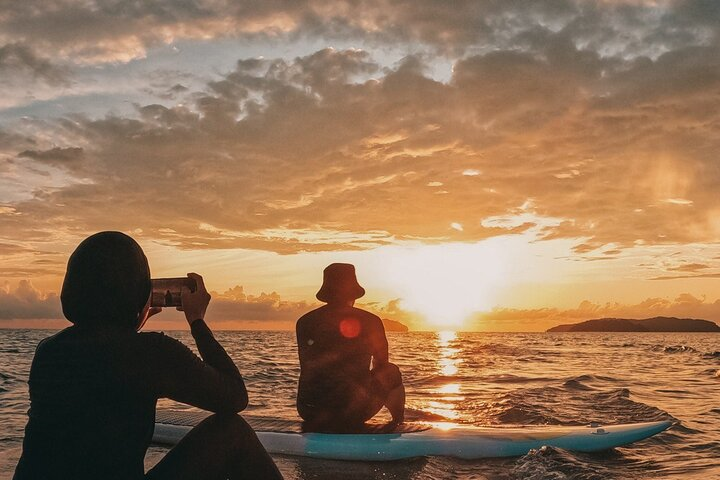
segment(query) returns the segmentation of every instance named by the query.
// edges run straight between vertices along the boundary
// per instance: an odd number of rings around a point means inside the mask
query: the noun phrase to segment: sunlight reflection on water
[[[446,418],[456,420],[461,416],[457,410],[457,402],[461,401],[465,398],[460,395],[461,391],[461,383],[453,382],[440,385],[435,391],[434,400],[429,402],[427,410],[434,414],[441,415]],[[442,331],[437,333],[437,342],[439,355],[437,359],[439,374],[443,376],[452,376],[457,375],[460,362],[458,359],[459,348],[453,348],[457,339],[457,332],[453,331]]]

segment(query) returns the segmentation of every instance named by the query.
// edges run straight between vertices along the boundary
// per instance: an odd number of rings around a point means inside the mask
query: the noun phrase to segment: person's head
[[[69,259],[61,294],[62,309],[66,318],[75,325],[85,327],[102,327],[111,326],[136,330],[142,326],[147,312],[147,306],[151,291],[149,265],[141,248],[131,237],[119,232],[106,231],[95,234],[81,242]]]
[[[331,304],[350,304],[365,294],[365,290],[359,284],[356,278],[355,269],[352,264],[340,263],[333,263],[324,269],[323,276],[323,284],[315,296],[319,300]]]

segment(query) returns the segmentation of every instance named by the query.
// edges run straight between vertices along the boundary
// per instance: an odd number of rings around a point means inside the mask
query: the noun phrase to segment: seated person
[[[354,307],[354,301],[364,295],[365,291],[357,282],[353,264],[334,263],[325,268],[323,284],[316,297],[327,304],[304,315],[297,321],[296,330],[301,371],[298,390],[297,405],[298,413],[305,420],[304,429],[312,431],[348,431],[360,429],[363,423],[376,415],[383,406],[387,407],[392,417],[391,425],[402,423],[404,415],[405,392],[399,368],[388,361],[388,345],[382,321],[376,315]]]
[[[70,257],[61,293],[62,312],[73,325],[40,342],[33,360],[29,378],[30,404],[22,454],[13,479],[94,479],[226,479],[249,478],[280,479],[281,475],[249,425],[235,413],[247,407],[248,398],[243,378],[232,360],[213,336],[204,319],[210,297],[199,274],[188,274],[198,284],[195,292],[183,291],[181,299],[184,312],[202,359],[181,343],[161,333],[138,333],[148,316],[161,309],[150,309],[151,284],[148,262],[140,246],[131,238],[119,232],[102,232],[85,239]],[[199,424],[150,471],[144,473],[144,457],[153,434],[157,398],[168,398],[217,413]]]

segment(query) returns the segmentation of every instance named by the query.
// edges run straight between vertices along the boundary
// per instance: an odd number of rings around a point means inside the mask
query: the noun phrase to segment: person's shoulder
[[[355,307],[351,307],[354,315],[358,316],[366,321],[383,324],[381,318],[374,313]]]
[[[164,333],[164,332],[149,331],[147,332],[140,332],[135,335],[136,339],[136,343],[142,347],[151,348],[155,351],[164,351],[178,349],[186,349],[187,347],[180,341]]]
[[[50,350],[57,346],[61,346],[68,338],[72,336],[76,328],[77,327],[71,326],[59,331],[54,334],[44,338],[38,344],[36,348],[36,355],[43,352],[43,351]]]
[[[375,318],[379,320],[380,318],[375,314],[366,310],[353,306],[351,308],[354,313],[359,316],[363,316],[367,318]]]
[[[173,343],[180,341],[168,335],[162,331],[143,331],[137,333],[136,337],[140,342],[149,343]]]
[[[300,326],[305,323],[313,320],[321,316],[323,312],[328,306],[324,305],[308,312],[301,316],[296,323],[296,326]]]

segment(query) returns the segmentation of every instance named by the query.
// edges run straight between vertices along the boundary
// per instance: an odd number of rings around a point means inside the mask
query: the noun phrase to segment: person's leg
[[[400,370],[395,364],[387,363],[380,368],[373,370],[373,376],[375,381],[384,392],[387,392],[384,400],[384,404],[388,409],[392,417],[394,423],[398,424],[404,422],[405,395],[405,391]]]
[[[405,391],[403,383],[391,390],[388,394],[385,406],[387,407],[391,414],[394,423],[400,424],[404,422],[405,400]]]
[[[304,432],[341,433],[363,432],[364,423],[378,413],[384,405],[386,400],[386,392],[374,381],[369,381],[364,384],[343,384],[341,394],[337,393],[338,397],[322,406],[310,406],[298,401],[297,405],[299,414],[304,420],[302,427]],[[329,391],[328,396],[334,394]]]
[[[195,427],[154,467],[145,476],[146,480],[223,479],[282,479],[282,476],[250,426],[238,415],[225,415],[217,414],[209,417]]]

